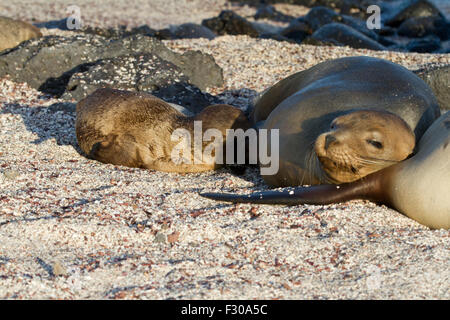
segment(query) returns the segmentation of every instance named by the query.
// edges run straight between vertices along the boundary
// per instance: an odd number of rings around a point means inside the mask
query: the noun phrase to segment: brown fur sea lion
[[[225,160],[218,161],[219,150],[225,158],[224,146],[227,138],[227,129],[240,129],[247,130],[250,126],[249,121],[242,111],[229,105],[210,105],[196,115],[189,118],[164,101],[147,93],[126,91],[104,88],[96,91],[78,103],[76,109],[76,136],[82,151],[92,158],[105,163],[158,170],[169,172],[199,172],[218,168]],[[201,137],[209,135],[212,141],[201,140],[196,152],[195,134]],[[195,125],[201,125],[200,129],[195,129]],[[186,156],[181,149],[188,151]],[[217,135],[210,135],[214,130]]]
[[[414,146],[414,134],[416,143],[425,131],[440,115],[438,104],[430,88],[418,77],[404,67],[385,60],[363,56],[344,58],[323,62],[307,70],[296,73],[280,81],[264,92],[256,103],[251,116],[252,122],[259,128],[271,130],[279,129],[279,169],[277,173],[262,176],[268,185],[278,187],[331,183],[335,184],[353,181],[405,159],[412,153]],[[268,149],[272,149],[270,142]]]
[[[300,187],[285,191],[270,191],[244,195],[205,193],[200,195],[211,199],[237,203],[282,204],[288,205],[305,204],[326,204],[342,202],[354,199],[366,199],[385,204],[428,227],[450,229],[450,111],[440,117],[424,134],[418,145],[418,152],[412,157],[404,161],[367,176],[355,182],[336,185],[322,185],[307,187]]]
[[[28,23],[22,21],[16,20],[6,17],[0,17],[0,51],[11,48],[15,47],[22,42],[30,39],[37,38],[42,36],[42,34],[38,28]]]

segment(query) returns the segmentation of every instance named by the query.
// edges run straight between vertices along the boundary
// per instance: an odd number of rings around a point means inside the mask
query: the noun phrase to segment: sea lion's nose
[[[325,137],[325,147],[324,145],[325,150],[327,150],[330,144],[335,141],[338,140],[332,135],[330,134]]]

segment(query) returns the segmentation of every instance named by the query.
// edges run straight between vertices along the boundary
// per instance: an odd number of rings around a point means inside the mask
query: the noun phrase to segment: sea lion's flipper
[[[104,163],[110,163],[116,165],[120,165],[132,167],[142,167],[142,159],[140,158],[136,142],[133,136],[126,134],[122,135],[110,134],[105,139],[94,144],[89,154],[89,157]]]
[[[346,183],[348,184],[336,185],[317,185],[309,187],[299,187],[287,190],[258,192],[246,195],[215,193],[200,193],[201,196],[207,198],[219,201],[238,203],[273,204],[293,205],[302,204],[313,204],[322,205],[340,202],[343,202],[354,199],[360,199],[367,198],[365,192],[365,183]]]

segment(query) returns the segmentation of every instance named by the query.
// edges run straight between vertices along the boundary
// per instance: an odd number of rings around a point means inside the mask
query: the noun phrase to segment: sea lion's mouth
[[[322,157],[318,157],[322,171],[325,173],[327,182],[336,184],[341,183],[349,182],[357,180],[366,174],[360,174],[360,168],[363,166],[357,166],[353,163],[349,164],[350,163],[336,161],[336,159],[332,159],[328,157],[320,156]]]

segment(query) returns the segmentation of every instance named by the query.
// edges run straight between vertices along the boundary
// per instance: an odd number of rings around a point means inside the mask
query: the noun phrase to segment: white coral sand
[[[0,83],[0,298],[19,299],[53,298],[76,299],[130,298],[135,299],[254,299],[450,299],[450,272],[449,265],[450,231],[429,229],[388,208],[362,200],[327,206],[301,206],[235,205],[212,202],[197,195],[201,191],[226,191],[247,192],[266,188],[255,169],[249,168],[243,176],[237,176],[225,169],[209,173],[180,175],[106,165],[80,156],[74,133],[74,113],[72,104],[47,97],[23,84],[14,83],[5,77]],[[223,69],[226,83],[223,88],[209,88],[210,93],[220,94],[223,100],[245,108],[256,94],[283,77],[328,59],[353,55],[367,55],[385,58],[413,69],[432,64],[450,64],[449,55],[378,52],[345,48],[302,46],[270,40],[259,40],[241,36],[224,36],[212,41],[202,39],[166,41],[166,46],[179,51],[195,49],[212,54]],[[154,26],[162,26],[177,15],[176,23],[187,22],[191,16],[198,20],[216,15],[222,8],[213,1],[164,1],[165,7],[134,11],[127,1],[104,1],[87,9],[85,19],[102,25],[111,19],[128,16],[129,12],[139,12],[135,21],[147,23],[142,17],[148,15],[158,21]],[[27,1],[0,2],[0,7],[15,18],[53,19],[68,1],[40,1],[28,6]],[[93,2],[79,0],[80,7]],[[192,9],[190,17],[185,11],[188,7]]]

